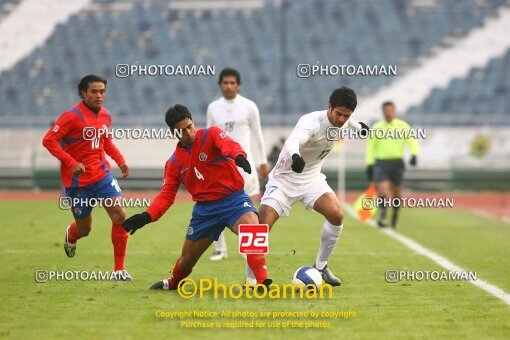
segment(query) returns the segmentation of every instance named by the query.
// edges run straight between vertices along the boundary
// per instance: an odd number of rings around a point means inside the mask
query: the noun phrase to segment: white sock
[[[256,285],[257,283],[257,281],[253,272],[249,266],[247,262],[246,264],[246,271],[247,281],[252,285]],[[242,254],[242,255],[246,261],[247,260],[247,256],[246,254]]]
[[[339,226],[336,226],[330,223],[326,220],[323,225],[321,232],[321,241],[315,264],[318,269],[323,269],[327,264],[327,262],[331,255],[335,246],[339,239],[340,234],[343,228],[343,224]]]
[[[227,251],[227,247],[224,234],[224,230],[220,235],[218,241],[213,242],[215,243],[216,251],[226,252]]]

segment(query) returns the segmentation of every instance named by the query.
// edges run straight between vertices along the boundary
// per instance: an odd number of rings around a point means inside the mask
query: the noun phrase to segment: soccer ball
[[[309,285],[315,286],[315,289],[318,290],[323,282],[322,277],[320,273],[316,268],[308,266],[304,266],[299,268],[294,274],[291,282],[299,287],[296,289],[304,289],[305,291],[309,289],[308,286]]]

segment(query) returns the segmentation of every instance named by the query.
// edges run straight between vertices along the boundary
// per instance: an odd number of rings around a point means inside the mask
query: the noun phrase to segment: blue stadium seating
[[[332,89],[343,84],[363,93],[374,91],[390,82],[392,77],[323,77],[297,78],[296,64],[398,64],[401,60],[420,57],[452,33],[475,27],[504,4],[505,0],[485,1],[486,6],[479,7],[476,0],[459,1],[443,0],[436,7],[414,8],[405,0],[336,1],[314,0],[285,1],[283,9],[268,1],[261,9],[243,10],[205,10],[196,12],[171,10],[165,1],[133,2],[130,10],[106,11],[84,11],[70,18],[68,22],[58,26],[47,43],[11,69],[0,74],[0,116],[25,116],[34,125],[46,124],[78,100],[75,88],[81,76],[92,73],[104,75],[109,80],[106,105],[118,118],[162,114],[170,104],[181,103],[187,105],[200,124],[204,123],[207,104],[220,95],[217,85],[217,75],[224,66],[238,67],[242,75],[242,93],[258,103],[264,122],[291,124],[296,121],[292,116],[324,108]],[[127,79],[115,77],[115,64],[216,64],[216,77],[165,77],[135,76]],[[467,109],[477,111],[479,107],[466,104],[466,81],[452,83],[455,101],[450,103],[444,91],[435,91],[424,106],[428,109],[447,109],[452,112]],[[495,76],[488,78],[490,90],[508,93],[508,76],[497,77],[508,64],[508,54],[504,61],[495,61],[486,71]],[[510,103],[508,94],[505,99],[493,101],[494,109],[506,109]],[[286,31],[286,58],[282,66],[281,27]],[[410,114],[423,112],[424,108],[411,108]],[[99,1],[95,4],[109,4],[115,1]],[[286,26],[282,24],[282,12],[285,12]],[[282,79],[285,84],[285,94],[281,89]],[[482,86],[481,91],[490,91]]]
[[[445,89],[434,89],[423,104],[410,108],[407,113],[411,115],[438,114],[451,113],[451,114],[492,115],[510,115],[510,50],[508,50],[503,57],[492,59],[486,67],[482,69],[478,68],[472,69],[466,77],[462,79],[453,79]],[[472,124],[479,124],[481,120],[478,120]]]

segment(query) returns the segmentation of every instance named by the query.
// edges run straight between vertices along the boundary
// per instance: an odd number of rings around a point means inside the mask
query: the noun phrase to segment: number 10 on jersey
[[[238,229],[239,235],[239,254],[267,254],[269,251],[269,226],[266,224],[241,224]]]

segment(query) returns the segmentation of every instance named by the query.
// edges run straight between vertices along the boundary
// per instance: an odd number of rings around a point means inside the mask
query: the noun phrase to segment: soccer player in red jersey
[[[181,256],[177,259],[170,279],[165,279],[154,284],[151,289],[176,290],[180,281],[189,275],[200,257],[227,226],[237,235],[239,224],[259,224],[258,215],[249,196],[244,191],[244,181],[236,166],[241,167],[246,173],[251,173],[251,167],[241,146],[215,125],[206,129],[195,130],[191,114],[185,106],[175,105],[166,112],[165,121],[172,131],[181,131],[182,133],[174,153],[166,163],[165,167],[163,188],[146,211],[126,219],[123,224],[124,228],[132,234],[138,229],[149,223],[156,221],[165,213],[174,202],[176,194],[181,182],[191,194],[195,204],[186,234]],[[248,254],[247,259],[248,265],[253,272],[258,284],[269,286],[272,281],[268,279],[265,257],[260,254]]]
[[[112,230],[111,235],[114,251],[114,277],[120,280],[131,280],[132,278],[124,268],[124,264],[128,235],[122,227],[122,223],[125,219],[125,212],[120,203],[121,190],[106,158],[105,153],[109,155],[118,165],[124,177],[129,176],[129,168],[120,152],[115,146],[107,133],[98,133],[106,130],[110,126],[112,119],[110,112],[102,106],[105,97],[107,81],[103,78],[95,75],[89,75],[82,78],[78,86],[78,94],[83,100],[60,116],[43,138],[42,144],[54,156],[61,161],[61,178],[67,197],[70,201],[72,211],[75,221],[67,227],[64,246],[67,256],[71,257],[75,256],[77,240],[88,235],[91,229],[92,223],[91,212],[94,204],[92,200],[109,198],[113,204],[108,204],[105,208],[112,222]]]

